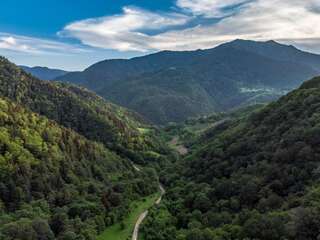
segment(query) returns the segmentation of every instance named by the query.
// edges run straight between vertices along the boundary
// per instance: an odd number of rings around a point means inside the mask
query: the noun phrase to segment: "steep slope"
[[[205,141],[201,140],[198,146],[194,146],[193,153],[177,165],[164,171],[162,181],[167,184],[167,197],[166,208],[162,209],[160,217],[156,211],[145,227],[146,239],[159,239],[163,236],[175,236],[167,239],[259,239],[263,240],[280,239],[317,239],[320,235],[319,219],[320,199],[319,171],[320,157],[319,139],[320,119],[320,77],[304,83],[301,87],[246,118],[236,119],[216,128],[211,129],[205,136]],[[162,228],[170,224],[171,228]]]
[[[154,123],[163,124],[173,121],[179,122],[191,117],[212,113],[212,111],[223,111],[238,107],[272,100],[282,95],[301,84],[303,80],[320,74],[320,56],[301,51],[293,47],[280,44],[272,41],[266,42],[258,42],[238,40],[211,49],[185,52],[175,52],[165,51],[143,57],[135,58],[128,60],[108,60],[93,65],[83,72],[70,73],[56,80],[75,83],[93,90],[105,98],[135,110]]]
[[[5,240],[44,239],[83,239],[94,240],[99,232],[106,227],[123,218],[127,213],[128,206],[131,201],[157,191],[158,184],[154,175],[137,172],[128,161],[117,156],[103,145],[88,140],[72,130],[60,126],[55,122],[47,119],[7,100],[0,98],[0,238]]]
[[[202,115],[215,111],[215,99],[211,97],[203,87],[186,71],[182,71],[174,69],[168,69],[155,73],[142,75],[138,77],[119,83],[112,87],[97,92],[102,96],[108,91],[108,99],[121,105],[125,106],[138,112],[144,116],[152,122],[160,124],[165,124],[171,121],[182,121],[191,116]],[[125,94],[121,94],[124,90],[125,88],[126,90]]]
[[[63,70],[57,69],[53,69],[45,67],[36,66],[38,67],[19,66],[22,68],[22,69],[36,77],[43,80],[54,80],[54,79],[62,76],[68,73],[68,72]]]
[[[0,96],[8,98],[32,110],[53,120],[66,127],[71,128],[89,139],[100,142],[113,149],[132,158],[136,158],[133,151],[161,151],[161,147],[148,131],[142,131],[146,128],[152,129],[144,124],[139,116],[123,108],[114,105],[105,101],[93,93],[81,88],[64,84],[55,83],[39,80],[26,73],[2,57],[0,60]]]

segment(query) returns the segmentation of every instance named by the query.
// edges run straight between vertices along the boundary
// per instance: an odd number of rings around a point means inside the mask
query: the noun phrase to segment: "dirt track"
[[[132,240],[138,240],[138,236],[140,227],[143,221],[147,216],[148,214],[148,210],[147,210],[143,212],[139,217],[135,225],[134,231],[132,236]],[[159,205],[161,203],[163,195],[165,194],[165,191],[161,184],[159,186],[161,194],[160,195],[160,196],[155,203],[157,205]]]

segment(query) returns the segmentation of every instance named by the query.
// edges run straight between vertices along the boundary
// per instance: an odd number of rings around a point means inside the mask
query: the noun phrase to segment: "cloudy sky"
[[[97,61],[110,58],[128,58],[162,50],[190,50],[202,48],[210,48],[222,43],[236,39],[269,40],[276,40],[282,43],[292,44],[304,50],[320,53],[320,0],[314,0],[89,0],[12,0],[1,2],[0,29],[0,53],[16,63],[32,66],[37,65],[74,70],[81,70]]]

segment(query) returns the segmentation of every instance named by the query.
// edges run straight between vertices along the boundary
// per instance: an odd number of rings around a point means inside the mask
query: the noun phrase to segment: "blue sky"
[[[62,29],[67,23],[88,18],[92,18],[96,17],[116,14],[121,12],[123,6],[138,6],[152,10],[161,10],[165,11],[171,8],[172,4],[172,0],[157,0],[159,1],[143,0],[79,0],[3,0],[1,4],[0,27],[2,32],[13,32],[25,35],[31,35],[41,37],[56,37],[56,33]]]
[[[209,48],[237,38],[249,39],[262,41],[271,39],[288,44],[293,44],[304,50],[320,53],[320,4],[318,0],[172,0],[44,0],[3,0],[1,4],[0,27],[0,53],[16,63],[32,66],[38,65],[73,70],[80,70],[100,60],[114,58],[128,58],[162,50],[191,50],[201,48]]]
[[[5,0],[1,2],[0,28],[0,32],[38,38],[68,43],[79,43],[79,39],[65,38],[61,39],[57,34],[60,30],[64,28],[68,23],[84,19],[110,15],[121,13],[123,6],[141,6],[145,8],[165,11],[171,8],[171,0],[160,0],[161,4],[148,0],[140,0],[136,1],[132,0],[44,0]],[[115,50],[101,49],[91,49],[87,52],[76,54],[76,58],[73,54],[67,56],[43,55],[26,53],[15,51],[9,51],[4,49],[0,50],[0,54],[6,56],[19,64],[32,65],[43,65],[60,68],[75,70],[80,70],[100,60],[108,58],[127,58],[144,54],[137,52],[119,52]]]

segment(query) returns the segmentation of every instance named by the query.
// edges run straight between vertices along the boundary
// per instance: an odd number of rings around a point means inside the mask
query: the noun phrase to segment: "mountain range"
[[[153,123],[162,125],[171,122],[180,122],[192,117],[228,110],[255,103],[267,102],[276,99],[301,84],[304,80],[320,74],[320,55],[304,52],[292,46],[283,45],[274,41],[260,42],[241,40],[235,40],[212,49],[180,52],[166,51],[127,60],[121,59],[103,61],[93,65],[82,72],[72,72],[57,78],[55,80],[81,85],[94,91],[106,99],[134,110]]]
[[[263,240],[284,239],[320,239],[320,137],[320,78],[316,77],[303,83],[303,76],[313,76],[319,72],[319,56],[271,41],[267,42],[257,42],[238,40],[213,49],[188,52],[163,52],[129,60],[110,60],[99,63],[84,71],[65,75],[72,83],[41,80],[0,56],[0,240],[65,240],[130,239],[137,223],[139,236],[146,240],[162,239],[173,240],[259,239]],[[200,118],[189,119],[181,123],[168,124],[166,128],[156,127],[149,123],[165,124],[171,121],[180,121],[203,114]],[[138,113],[123,106],[133,104]],[[268,104],[252,104],[269,101],[276,98],[280,98]],[[113,99],[123,107],[105,100]],[[69,78],[76,75],[80,78],[74,81]]]
[[[68,72],[63,70],[57,69],[52,69],[47,67],[43,67],[37,66],[36,67],[20,66],[22,69],[36,77],[43,80],[54,80],[54,79],[62,76],[68,73]]]

